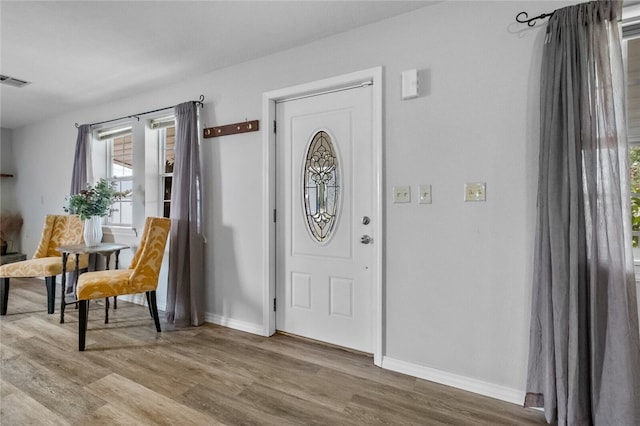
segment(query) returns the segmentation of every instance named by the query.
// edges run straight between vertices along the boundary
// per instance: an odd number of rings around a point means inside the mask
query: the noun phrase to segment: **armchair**
[[[32,259],[21,261],[0,266],[0,315],[6,315],[11,278],[44,277],[47,290],[47,303],[49,315],[54,313],[55,299],[56,276],[62,274],[62,256],[55,248],[63,245],[80,244],[83,240],[83,223],[77,215],[46,215],[40,242]],[[79,269],[86,269],[88,265],[88,256],[81,256],[79,260]],[[75,270],[75,259],[69,258],[67,262],[67,270]]]
[[[79,351],[84,351],[88,318],[88,302],[92,299],[99,299],[128,294],[146,293],[149,309],[154,319],[157,332],[161,332],[156,300],[156,291],[167,239],[171,224],[171,220],[166,218],[147,217],[139,248],[134,255],[129,269],[123,269],[89,272],[80,275],[76,289],[76,296],[79,303]]]

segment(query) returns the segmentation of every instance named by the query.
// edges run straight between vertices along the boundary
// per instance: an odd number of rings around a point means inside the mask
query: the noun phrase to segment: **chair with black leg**
[[[129,294],[145,293],[149,304],[149,308],[154,320],[157,332],[161,332],[156,300],[156,290],[168,235],[171,223],[170,219],[155,217],[147,217],[139,248],[134,255],[129,269],[118,269],[83,273],[79,278],[76,289],[76,296],[79,303],[79,351],[84,351],[88,317],[88,300],[106,298]]]
[[[64,245],[79,244],[83,242],[83,221],[76,215],[46,215],[40,242],[32,259],[7,264],[0,266],[0,315],[6,315],[10,285],[10,278],[21,278],[44,277],[47,290],[47,305],[49,314],[54,314],[56,277],[62,273],[62,255],[55,249]],[[79,269],[86,269],[88,265],[88,256],[79,256]],[[67,270],[74,270],[76,259],[69,258],[67,262]]]

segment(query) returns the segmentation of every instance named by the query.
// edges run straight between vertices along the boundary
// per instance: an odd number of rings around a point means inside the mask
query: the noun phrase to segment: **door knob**
[[[372,238],[371,237],[367,235],[363,235],[361,238],[360,242],[363,244],[370,244],[372,242]]]

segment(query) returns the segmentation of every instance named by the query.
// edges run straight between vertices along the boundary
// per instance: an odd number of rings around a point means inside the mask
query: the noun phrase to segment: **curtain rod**
[[[93,126],[121,120],[128,118],[135,118],[139,121],[140,120],[139,116],[161,111],[173,108],[178,105],[174,105],[172,106],[166,107],[144,112],[122,117],[104,121],[89,124],[89,126]],[[200,95],[199,100],[197,101],[191,101],[202,107],[205,105],[203,103],[205,98],[204,95]],[[81,126],[76,122],[74,127],[78,128]]]
[[[517,14],[516,17],[516,21],[519,23],[526,23],[531,27],[535,26],[536,22],[535,21],[539,19],[542,19],[550,17],[555,13],[555,10],[549,13],[543,13],[537,16],[532,18],[528,18],[528,13],[524,11]],[[617,22],[623,22],[623,26],[624,24],[624,20],[620,21],[620,20]],[[524,18],[520,19],[520,17],[522,14]]]
[[[542,13],[541,15],[528,19],[528,13],[523,11],[523,12],[518,13],[516,17],[516,21],[519,23],[527,23],[529,27],[533,27],[536,23],[535,21],[539,19],[543,19],[549,17],[553,15],[555,11],[548,13]],[[521,15],[525,15],[524,16],[521,20],[520,17]]]

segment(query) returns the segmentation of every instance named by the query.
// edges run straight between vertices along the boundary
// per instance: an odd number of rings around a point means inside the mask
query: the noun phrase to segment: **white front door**
[[[277,209],[276,232],[276,328],[282,331],[370,353],[374,352],[374,300],[375,288],[372,276],[372,268],[375,256],[373,231],[376,217],[372,127],[372,86],[363,86],[335,92],[280,102],[276,106],[277,127],[276,142],[276,201]]]

